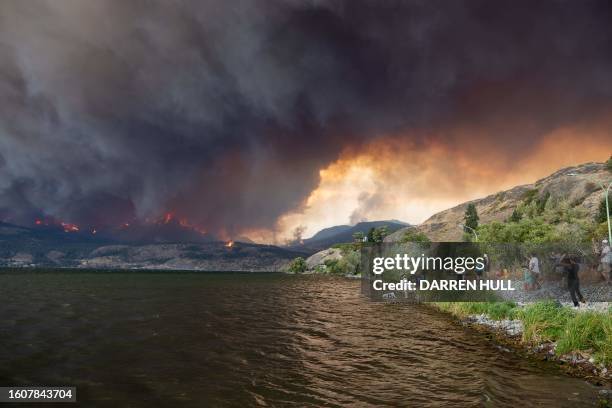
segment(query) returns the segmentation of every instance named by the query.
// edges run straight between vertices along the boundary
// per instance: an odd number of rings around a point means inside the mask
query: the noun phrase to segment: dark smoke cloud
[[[593,119],[612,108],[612,11],[608,1],[386,1],[206,1],[2,1],[0,13],[0,215],[17,222],[31,222],[33,216],[44,214],[85,224],[158,216],[168,210],[214,232],[273,227],[279,215],[300,206],[318,182],[319,170],[335,160],[346,146],[355,147],[385,133],[416,129],[450,135],[440,142],[460,147],[466,143],[498,144],[511,157],[530,147],[544,133],[568,123]],[[478,128],[470,140],[454,138],[449,128]]]

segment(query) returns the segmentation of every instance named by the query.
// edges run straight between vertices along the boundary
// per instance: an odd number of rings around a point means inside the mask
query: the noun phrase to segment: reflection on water
[[[563,376],[554,366],[531,362],[499,350],[484,337],[454,324],[445,316],[422,307],[371,303],[359,294],[359,282],[316,276],[290,276],[267,274],[127,273],[0,273],[0,385],[76,385],[81,406],[300,406],[396,406],[435,407],[447,404],[455,406],[515,407],[519,405],[565,407],[596,405],[596,388],[578,379]]]

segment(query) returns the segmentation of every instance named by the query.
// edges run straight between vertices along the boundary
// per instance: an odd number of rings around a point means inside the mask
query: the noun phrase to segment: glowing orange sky
[[[518,155],[505,152],[503,148],[504,141],[486,146],[475,143],[471,145],[462,145],[460,152],[438,142],[435,135],[425,138],[426,142],[418,145],[409,142],[410,138],[400,136],[380,138],[359,150],[347,149],[338,160],[320,172],[320,184],[312,192],[300,209],[286,214],[278,220],[277,232],[266,231],[252,232],[248,235],[256,240],[282,242],[290,237],[297,226],[307,227],[304,236],[308,237],[325,227],[342,224],[350,224],[363,220],[397,219],[415,224],[422,222],[435,213],[465,201],[481,197],[517,185],[531,183],[563,167],[591,161],[605,161],[612,151],[612,138],[604,126],[600,130],[581,127],[560,129],[550,133],[531,149]]]

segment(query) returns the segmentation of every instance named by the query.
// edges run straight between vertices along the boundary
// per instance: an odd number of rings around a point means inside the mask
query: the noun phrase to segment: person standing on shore
[[[529,267],[528,265],[529,272],[532,276],[532,277],[534,288],[540,289],[541,287],[540,270],[539,264],[539,260],[535,254],[536,253],[532,253],[529,262]]]
[[[612,281],[612,254],[609,241],[605,239],[602,241],[602,245],[600,255],[600,265],[602,277],[609,283]]]
[[[578,273],[579,271],[579,264],[577,260],[574,256],[570,256],[566,254],[561,258],[561,264],[567,274],[567,280],[568,288],[574,307],[579,307],[579,302],[586,303],[584,298],[580,291],[580,285]]]

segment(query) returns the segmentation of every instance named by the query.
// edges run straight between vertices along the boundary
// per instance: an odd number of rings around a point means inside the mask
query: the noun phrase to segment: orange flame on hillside
[[[61,222],[61,226],[63,227],[64,231],[65,232],[69,233],[81,231],[78,225],[70,223]]]
[[[233,240],[229,240],[226,244],[225,242],[225,247],[230,248],[232,248],[234,246],[234,242]]]
[[[80,227],[76,224],[57,220],[52,217],[48,217],[50,218],[36,219],[34,221],[34,225],[38,227],[61,227],[65,232],[69,233],[78,232],[80,231]]]

